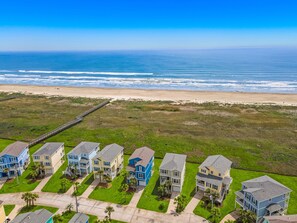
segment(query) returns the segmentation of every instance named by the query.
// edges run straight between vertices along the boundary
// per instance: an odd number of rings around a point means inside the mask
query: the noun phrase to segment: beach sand
[[[51,96],[77,97],[98,98],[109,98],[121,100],[138,100],[161,101],[172,101],[182,103],[190,102],[193,103],[199,103],[212,102],[234,104],[264,104],[287,105],[297,106],[297,94],[288,94],[266,93],[253,93],[231,92],[217,92],[170,90],[152,90],[130,89],[120,89],[98,88],[76,87],[69,87],[39,86],[17,85],[0,85],[0,92],[18,93]]]

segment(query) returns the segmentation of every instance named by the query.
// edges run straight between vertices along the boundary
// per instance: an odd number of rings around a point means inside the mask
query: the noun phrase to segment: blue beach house
[[[72,175],[70,174],[75,172],[74,171],[79,175],[85,175],[91,173],[93,170],[92,160],[96,155],[99,150],[99,143],[89,142],[82,142],[78,145],[72,150],[67,154],[68,161],[68,165],[67,174]]]
[[[14,177],[18,175],[21,175],[28,166],[30,162],[29,148],[27,143],[26,143],[18,141],[7,146],[0,154],[0,178],[6,177],[11,178],[9,177]]]
[[[128,174],[129,172],[128,179],[128,183],[131,178],[136,178],[138,187],[139,186],[146,186],[150,179],[152,175],[152,172],[154,164],[154,154],[155,152],[151,149],[147,147],[141,147],[143,148],[136,149],[131,156],[130,155],[129,162],[127,168]]]
[[[286,214],[288,208],[291,190],[282,184],[276,181],[268,176],[263,176],[248,181],[242,182],[242,189],[236,192],[236,203],[240,206],[245,210],[248,210],[254,213],[257,217],[257,222],[261,222],[264,216],[277,216],[281,215]]]

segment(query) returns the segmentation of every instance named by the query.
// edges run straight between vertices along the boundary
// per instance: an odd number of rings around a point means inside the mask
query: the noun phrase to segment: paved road
[[[203,218],[195,215],[191,213],[182,213],[181,215],[177,216],[169,214],[164,214],[146,210],[140,209],[133,207],[119,205],[106,202],[98,201],[82,197],[79,197],[78,201],[79,203],[79,211],[89,214],[97,216],[102,219],[105,217],[104,209],[109,205],[113,206],[116,212],[112,213],[112,218],[121,221],[134,223],[138,222],[163,223],[198,223],[207,222]],[[65,194],[58,194],[52,193],[38,192],[39,198],[36,203],[36,204],[40,205],[56,207],[60,209],[64,209],[70,202],[75,206],[75,201],[73,197],[69,195]],[[0,194],[0,200],[3,200],[5,204],[25,205],[25,202],[21,198],[22,193],[12,193],[10,194]]]

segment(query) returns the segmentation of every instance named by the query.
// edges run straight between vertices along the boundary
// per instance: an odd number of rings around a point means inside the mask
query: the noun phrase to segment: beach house
[[[171,184],[171,191],[176,192],[181,192],[184,180],[185,171],[186,167],[186,155],[169,153],[166,153],[165,157],[163,159],[159,169],[160,175],[160,184],[162,185],[166,183],[168,180]]]
[[[254,213],[257,217],[257,222],[260,222],[264,216],[268,216],[281,215],[287,212],[290,196],[291,190],[282,184],[267,176],[263,176],[248,181],[242,182],[242,189],[236,192],[236,203],[245,210],[248,210]]]
[[[155,152],[151,149],[147,147],[143,147],[135,150],[131,156],[130,155],[129,162],[127,167],[128,175],[128,183],[131,178],[136,178],[138,187],[139,186],[146,186],[148,183],[152,175],[154,163],[154,154]]]
[[[222,202],[226,194],[228,193],[232,179],[230,173],[232,162],[228,159],[221,155],[214,155],[210,156],[199,166],[197,175],[196,176],[196,192],[199,190],[205,191],[209,190],[217,195],[216,201],[220,203]]]
[[[104,175],[109,176],[111,180],[115,178],[120,171],[121,171],[123,167],[124,157],[124,149],[123,147],[119,145],[114,143],[106,146],[102,150],[98,152],[92,160],[93,164],[93,168],[94,176],[95,179],[100,179],[100,181],[102,181]]]
[[[68,164],[67,173],[71,172],[79,175],[83,175],[88,174],[93,171],[92,160],[96,155],[99,150],[99,143],[89,142],[82,142],[78,145],[72,150],[67,154],[68,160]]]
[[[0,177],[6,177],[11,178],[9,177],[14,177],[17,175],[21,175],[27,167],[30,162],[30,160],[28,144],[23,142],[17,141],[7,146],[0,154]]]
[[[264,216],[263,222],[260,223],[297,223],[297,215],[278,215],[276,216]]]
[[[53,223],[53,215],[52,213],[45,209],[40,209],[33,212],[29,212],[17,215],[11,222],[12,223]]]
[[[39,164],[43,167],[42,170],[44,175],[49,175],[55,173],[62,164],[64,162],[64,158],[63,160],[65,154],[64,149],[64,143],[55,142],[51,142],[45,144],[38,150],[32,155],[34,163]]]
[[[89,216],[83,213],[76,213],[70,220],[68,223],[89,223]]]

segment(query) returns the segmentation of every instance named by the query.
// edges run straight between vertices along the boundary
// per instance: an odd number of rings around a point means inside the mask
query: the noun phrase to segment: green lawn
[[[4,205],[4,208],[6,216],[8,216],[15,207],[15,205]]]
[[[82,195],[85,191],[91,184],[94,180],[94,176],[93,173],[91,174],[89,174],[80,185],[78,189],[78,191],[77,196],[78,196]]]
[[[118,175],[112,182],[112,186],[109,188],[102,188],[98,187],[90,194],[89,198],[97,200],[109,202],[126,205],[129,204],[129,203],[133,196],[133,193],[130,193],[122,192],[119,190],[121,186],[124,181],[124,177],[122,175]]]
[[[198,166],[200,165],[196,164],[187,162],[186,165],[186,169],[184,181],[181,194],[185,195],[187,200],[186,204],[187,203],[190,202],[191,198],[195,195],[196,191],[195,192],[196,180],[196,175],[198,171]]]
[[[235,202],[235,196],[234,192],[235,192],[241,189],[241,182],[258,177],[265,175],[267,175],[278,181],[288,187],[292,190],[291,197],[289,205],[288,214],[297,214],[297,177],[295,177],[273,174],[268,174],[261,172],[256,172],[234,169],[231,170],[231,175],[233,179],[233,181],[230,188],[230,192],[227,196],[223,203],[223,205],[221,208],[221,216],[223,217],[234,210]],[[201,216],[207,219],[210,215],[209,211],[208,211],[202,207],[200,202],[194,211],[195,214]]]
[[[97,216],[92,215],[88,215],[89,217],[89,223],[96,223],[97,219],[98,219]]]
[[[20,214],[28,212],[32,212],[40,209],[45,209],[49,211],[54,214],[58,209],[58,208],[51,207],[47,206],[33,205],[35,206],[28,206],[30,207],[25,206],[22,208],[18,214]]]
[[[10,144],[14,142],[15,141],[4,139],[0,139],[0,152],[1,152]]]
[[[68,223],[72,217],[77,213],[73,211],[70,212],[66,211],[62,214],[62,221],[59,222],[64,223]]]
[[[17,178],[19,179],[15,178],[7,181],[0,190],[0,193],[7,193],[24,192],[31,191],[35,189],[40,182],[40,180],[38,180],[32,181],[30,175],[31,167],[33,164],[32,157],[30,157],[31,161],[28,167],[23,173],[22,175]],[[40,148],[42,146],[39,144],[30,148],[30,154],[32,154]]]
[[[158,195],[159,179],[159,167],[161,163],[162,159],[155,159],[154,166],[154,172],[148,184],[145,188],[143,193],[137,205],[138,208],[160,212],[164,213],[167,211],[169,203],[169,199],[164,200],[160,200]],[[163,210],[159,208],[162,203],[164,206]]]

